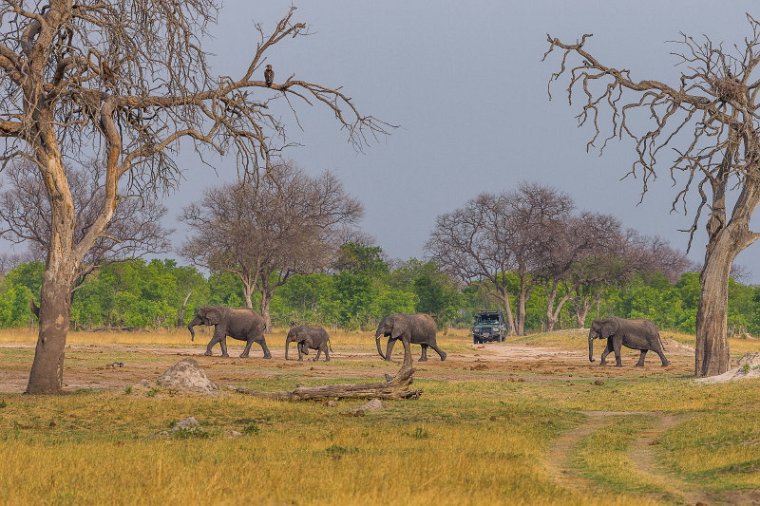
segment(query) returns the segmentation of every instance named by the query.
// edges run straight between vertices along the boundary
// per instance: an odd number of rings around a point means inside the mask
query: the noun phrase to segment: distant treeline
[[[474,312],[498,307],[485,284],[473,283],[461,288],[434,263],[412,259],[393,266],[383,260],[380,248],[374,247],[360,261],[339,265],[327,272],[293,276],[275,292],[271,306],[272,324],[284,326],[293,323],[312,323],[349,329],[370,328],[384,315],[395,312],[426,312],[435,315],[441,326],[469,326]],[[72,326],[77,329],[91,329],[107,327],[162,328],[186,325],[196,307],[213,303],[237,308],[244,305],[243,287],[239,279],[228,273],[214,273],[205,277],[196,267],[178,265],[175,260],[131,260],[107,265],[88,275],[72,294]],[[652,319],[662,328],[694,333],[699,287],[698,273],[686,272],[674,284],[661,275],[638,276],[622,285],[606,287],[595,299],[586,317],[585,326],[593,318],[611,315],[632,318],[640,317]],[[0,327],[17,327],[31,324],[30,300],[38,302],[44,265],[39,262],[27,262],[18,265],[3,275],[0,285]],[[747,285],[731,280],[729,294],[729,333],[760,334],[760,286]],[[540,283],[531,292],[526,305],[526,329],[530,332],[546,329],[546,289]],[[562,310],[557,328],[573,328],[579,326],[571,303]],[[516,275],[507,273],[516,289],[518,281]]]

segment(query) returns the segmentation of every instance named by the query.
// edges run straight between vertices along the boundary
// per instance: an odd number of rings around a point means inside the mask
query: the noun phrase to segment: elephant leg
[[[612,340],[616,361],[616,367],[622,367],[621,353],[622,341],[622,337],[615,336]]]
[[[643,367],[644,365],[645,358],[648,351],[648,350],[644,349],[646,350],[641,350],[640,355],[640,357],[637,363],[636,362],[636,367]]]
[[[664,356],[664,354],[661,349],[657,348],[652,350],[657,353],[661,360],[662,366],[663,367],[670,365],[670,363],[668,359]]]
[[[410,368],[412,367],[411,348],[410,343],[410,339],[402,338],[402,342],[404,347],[404,356],[403,369]]]
[[[613,339],[607,339],[607,344],[605,349],[601,355],[600,362],[600,366],[602,366],[606,365],[606,359],[607,355],[613,351],[612,340]]]
[[[431,343],[429,346],[435,351],[436,351],[439,356],[441,361],[445,361],[447,356],[447,353],[442,350],[438,347],[436,343]]]
[[[227,357],[226,338],[226,329],[219,326],[215,326],[214,333],[212,338],[208,344],[205,354],[207,356],[213,356],[212,348],[219,342],[222,352],[222,356]]]
[[[419,360],[421,362],[428,361],[427,352],[428,345],[423,343],[424,344],[421,344],[422,351],[421,356]]]
[[[222,357],[229,357],[227,349],[226,341],[227,335],[226,328],[220,328],[218,325],[215,329],[214,337],[218,339],[222,352]]]
[[[267,345],[264,337],[263,337],[258,341],[261,346],[264,353],[264,357],[262,357],[266,359],[270,359],[273,357],[272,356],[269,349]]]
[[[390,338],[389,339],[387,344],[386,353],[386,361],[391,361],[391,357],[392,351],[396,341],[396,339]]]
[[[318,361],[322,350],[321,351],[321,347],[319,348],[317,348],[317,352],[313,361]]]
[[[220,346],[222,350],[222,356],[225,357],[229,357],[229,355],[227,350],[226,339],[227,335],[225,335],[220,338]]]
[[[218,337],[214,336],[209,342],[205,351],[204,355],[208,356],[212,356],[213,354],[212,348],[220,341]]]
[[[304,348],[304,344],[302,341],[297,343],[298,357],[298,361],[303,361],[303,355],[305,350]]]
[[[324,349],[323,349],[325,356],[325,361],[328,362],[330,361],[329,351],[329,347],[326,343],[322,345]]]
[[[248,338],[243,352],[241,353],[240,357],[243,358],[247,358],[249,355],[250,349],[254,341],[254,339],[252,338]]]

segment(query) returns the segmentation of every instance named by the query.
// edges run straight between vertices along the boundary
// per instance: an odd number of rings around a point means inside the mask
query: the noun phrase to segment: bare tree
[[[509,248],[510,228],[506,199],[492,194],[482,194],[468,202],[463,208],[441,215],[436,220],[436,224],[426,245],[426,249],[433,260],[437,262],[445,272],[464,283],[487,281],[491,288],[494,296],[506,315],[510,336],[517,332],[511,304],[507,273],[516,266],[513,251]]]
[[[211,270],[231,272],[241,280],[247,307],[253,308],[252,295],[257,292],[261,295],[260,311],[271,329],[270,304],[275,289],[285,283],[292,274],[312,272],[326,267],[332,263],[339,244],[337,239],[344,236],[344,227],[353,225],[361,217],[362,209],[360,203],[346,194],[338,180],[327,171],[317,178],[309,177],[288,163],[272,166],[269,176],[254,184],[250,182],[240,182],[208,190],[201,204],[194,204],[185,209],[183,220],[193,229],[193,235],[182,248],[182,254],[195,264]]]
[[[547,223],[543,232],[537,259],[538,269],[536,277],[543,279],[546,287],[546,313],[547,331],[552,331],[559,320],[563,307],[577,295],[580,286],[588,280],[579,274],[585,269],[579,269],[579,265],[583,265],[588,257],[598,256],[600,250],[604,251],[610,249],[615,250],[623,246],[622,241],[618,241],[615,233],[620,227],[619,222],[610,216],[585,212],[578,216],[559,216],[552,222]]]
[[[447,272],[464,283],[485,280],[491,285],[495,297],[506,314],[510,327],[510,334],[522,335],[525,331],[526,303],[532,290],[539,267],[540,252],[547,248],[556,224],[572,210],[573,204],[568,196],[552,188],[538,184],[524,183],[515,191],[498,194],[483,194],[468,202],[465,207],[438,217],[436,225],[426,246],[432,258]],[[517,277],[516,311],[513,317],[508,275],[512,271]]]
[[[160,222],[166,213],[166,208],[160,204],[155,193],[140,195],[123,192],[120,203],[102,235],[98,237],[91,248],[80,262],[73,289],[78,288],[89,273],[105,264],[168,251],[170,247],[168,236],[172,231],[164,228]],[[5,190],[0,195],[0,223],[4,225],[0,230],[2,237],[16,244],[28,244],[32,258],[43,261],[49,248],[52,212],[40,173],[30,164],[13,164],[5,170]],[[68,176],[76,216],[74,233],[75,241],[80,241],[99,214],[104,196],[102,183],[103,171],[94,161],[87,169],[68,169]]]
[[[637,232],[629,229],[626,233],[625,242],[625,251],[624,255],[629,266],[636,272],[645,276],[654,274],[663,276],[671,283],[677,282],[685,272],[696,269],[693,263],[688,259],[684,253],[671,247],[667,241],[657,236],[642,236]]]
[[[674,54],[682,68],[680,79],[674,87],[657,80],[635,80],[628,69],[608,66],[585,48],[591,34],[586,34],[574,43],[566,43],[548,35],[549,48],[544,59],[557,50],[561,56],[560,69],[551,76],[549,84],[565,77],[569,102],[578,95],[583,105],[578,117],[580,125],[591,124],[593,133],[587,147],[594,147],[600,139],[602,153],[608,141],[625,136],[634,142],[636,156],[629,173],[642,178],[644,193],[662,162],[669,170],[674,182],[682,181],[673,203],[673,209],[687,210],[687,197],[695,192],[699,199],[690,233],[692,238],[704,211],[708,216],[705,224],[708,238],[703,268],[700,275],[701,289],[696,326],[695,375],[710,376],[724,373],[729,368],[729,345],[727,337],[728,278],[736,255],[756,241],[760,235],[750,229],[750,220],[760,201],[760,153],[758,97],[760,86],[758,75],[760,32],[760,22],[747,14],[751,32],[742,42],[727,48],[705,36],[699,40],[682,33]],[[674,148],[675,156],[667,159],[666,148]]]
[[[33,260],[32,256],[27,253],[22,254],[8,253],[2,253],[0,256],[0,277],[4,276],[10,271],[19,265],[25,262]]]
[[[512,226],[512,235],[510,246],[516,256],[516,273],[519,279],[518,298],[518,312],[520,316],[517,330],[519,335],[523,335],[525,331],[526,302],[534,285],[543,280],[549,285],[547,308],[552,308],[563,276],[563,271],[586,245],[584,240],[588,235],[582,224],[572,220],[570,214],[574,208],[574,203],[568,195],[548,186],[534,183],[522,183],[518,189],[508,197]],[[564,301],[556,311],[547,310],[547,330],[553,330]],[[568,227],[573,228],[578,235],[573,235]]]
[[[60,392],[63,379],[64,350],[70,315],[69,295],[85,257],[112,222],[124,188],[145,193],[176,182],[179,170],[173,157],[184,139],[202,157],[203,150],[235,154],[241,172],[256,176],[289,141],[283,117],[274,107],[279,103],[295,113],[296,103],[324,106],[348,134],[349,140],[360,149],[372,135],[384,134],[388,125],[361,113],[340,87],[330,87],[290,77],[267,86],[261,67],[273,47],[307,33],[306,24],[293,21],[293,8],[268,32],[256,25],[251,57],[236,76],[213,76],[203,45],[209,25],[215,22],[219,5],[213,0],[111,0],[74,2],[70,0],[5,0],[0,3],[0,136],[6,140],[0,159],[5,162],[22,156],[32,162],[42,178],[51,210],[49,247],[42,291],[39,336],[27,390],[31,393]],[[76,211],[68,167],[81,166],[95,155],[103,167],[103,196],[98,213],[81,238],[76,236]]]

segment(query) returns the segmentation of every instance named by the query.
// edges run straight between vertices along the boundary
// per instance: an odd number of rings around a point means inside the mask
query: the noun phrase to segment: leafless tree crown
[[[758,167],[760,160],[758,97],[760,90],[760,52],[760,23],[748,14],[752,35],[730,49],[715,43],[707,36],[698,39],[682,33],[673,52],[682,73],[675,87],[656,80],[635,80],[628,69],[606,65],[585,48],[592,34],[584,34],[577,43],[570,44],[548,35],[549,48],[543,59],[556,52],[560,53],[560,69],[551,75],[549,86],[563,78],[567,80],[566,93],[570,104],[577,100],[582,104],[577,117],[579,125],[591,124],[593,133],[587,145],[589,149],[597,145],[602,153],[610,140],[628,137],[634,141],[636,156],[628,174],[641,175],[645,193],[661,159],[668,165],[674,186],[681,184],[671,207],[687,212],[687,197],[693,189],[700,198],[692,227],[688,230],[692,238],[704,209],[709,211],[708,229],[711,234],[717,233],[728,221],[725,198],[728,191],[739,190],[739,205],[734,208],[738,217],[752,211],[743,202],[753,200],[760,182]],[[741,242],[748,243],[757,239],[758,235],[747,230]]]
[[[294,273],[305,273],[327,267],[331,262],[347,227],[353,226],[363,213],[360,203],[346,194],[338,180],[327,171],[314,179],[288,163],[272,166],[269,177],[261,179],[258,184],[243,182],[225,185],[207,191],[202,203],[192,205],[185,209],[183,220],[193,229],[193,235],[182,248],[182,254],[196,264],[214,271],[228,271],[239,277],[245,286],[247,303],[255,290],[264,291],[267,297],[275,287],[284,283]]]
[[[98,238],[83,260],[78,273],[80,278],[104,263],[141,257],[148,254],[164,253],[170,249],[169,235],[173,232],[160,224],[166,213],[166,208],[160,204],[156,195],[150,192],[138,195],[124,191],[120,203],[104,234]],[[52,214],[40,173],[28,164],[13,164],[4,171],[3,191],[0,195],[0,233],[2,237],[16,244],[27,244],[32,257],[38,260],[44,260],[49,249]],[[104,170],[93,161],[88,168],[70,169],[69,177],[76,216],[75,241],[79,242],[97,218],[103,203],[102,179]]]
[[[524,331],[525,304],[532,289],[539,283],[545,285],[547,297],[547,322],[550,330],[557,321],[564,304],[574,298],[576,303],[587,308],[593,296],[606,286],[628,280],[634,275],[662,271],[672,280],[678,279],[688,263],[684,256],[659,239],[642,236],[632,231],[624,232],[618,220],[608,215],[585,212],[574,213],[574,204],[568,196],[548,186],[524,183],[516,191],[494,194],[483,194],[470,201],[462,208],[440,216],[426,246],[433,260],[462,283],[485,282],[511,319],[511,304],[517,305],[513,328],[519,333]],[[518,287],[511,289],[507,272],[515,273]]]
[[[371,116],[362,115],[343,90],[297,79],[292,75],[268,88],[264,80],[262,64],[267,60],[267,50],[284,40],[308,34],[306,24],[293,21],[294,7],[268,32],[256,25],[257,39],[248,65],[236,76],[213,76],[203,45],[209,26],[215,22],[219,4],[213,0],[121,0],[73,2],[69,0],[37,1],[4,1],[0,6],[0,71],[3,75],[3,95],[0,101],[0,132],[12,141],[4,156],[11,157],[28,151],[24,145],[42,134],[36,114],[41,110],[48,112],[51,130],[43,134],[55,136],[64,156],[77,158],[80,153],[103,149],[115,167],[115,178],[129,170],[153,180],[170,180],[179,170],[171,157],[180,139],[191,139],[198,148],[210,148],[221,153],[234,150],[242,167],[249,171],[270,163],[271,155],[286,145],[285,124],[271,109],[275,101],[299,100],[309,105],[321,104],[329,108],[348,135],[349,141],[360,149],[372,136],[386,133],[389,125]]]

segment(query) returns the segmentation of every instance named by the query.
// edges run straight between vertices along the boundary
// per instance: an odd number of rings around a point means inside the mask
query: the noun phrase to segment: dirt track
[[[573,456],[585,439],[599,431],[603,431],[613,424],[625,422],[620,418],[636,415],[644,415],[652,418],[652,423],[648,429],[637,434],[632,444],[627,448],[626,453],[634,467],[630,470],[642,481],[651,484],[667,493],[651,493],[645,495],[657,501],[694,505],[718,505],[739,504],[756,505],[760,504],[760,491],[736,491],[724,493],[710,493],[700,488],[698,484],[685,482],[660,463],[656,450],[660,440],[668,430],[688,422],[689,415],[675,415],[659,412],[635,412],[589,411],[584,413],[587,419],[577,427],[566,432],[556,439],[547,456],[546,463],[550,475],[555,482],[566,488],[577,490],[591,490],[598,486],[582,476],[573,460]]]

